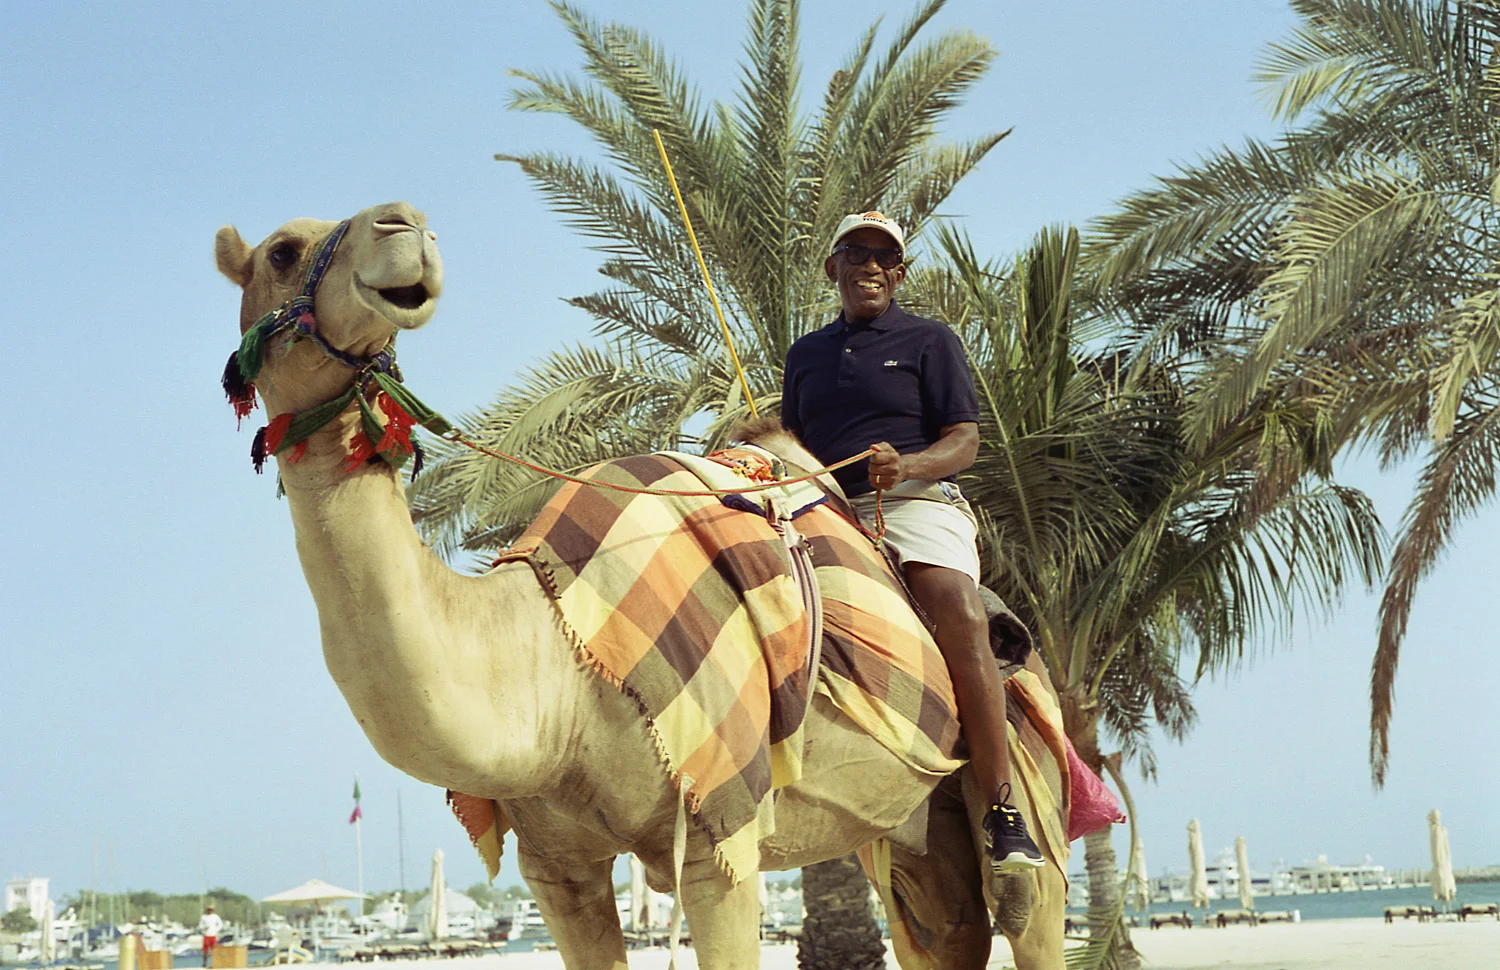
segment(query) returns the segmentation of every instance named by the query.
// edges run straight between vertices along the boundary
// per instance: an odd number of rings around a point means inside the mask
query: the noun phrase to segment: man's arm
[[[889,489],[907,479],[937,480],[957,473],[971,466],[977,457],[979,434],[977,422],[961,422],[945,426],[941,429],[939,439],[923,451],[902,455],[884,441],[871,446],[875,451],[869,462],[869,476],[871,484],[878,489]]]

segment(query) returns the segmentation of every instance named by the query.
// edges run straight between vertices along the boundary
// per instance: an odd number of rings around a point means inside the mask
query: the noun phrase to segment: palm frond
[[[1500,457],[1500,389],[1492,384],[1467,401],[1450,434],[1436,450],[1419,477],[1416,495],[1406,512],[1390,564],[1387,587],[1380,606],[1379,640],[1371,672],[1371,732],[1370,755],[1373,782],[1377,788],[1383,785],[1388,767],[1390,723],[1393,709],[1395,676],[1416,590],[1446,548],[1458,524],[1494,496]]]

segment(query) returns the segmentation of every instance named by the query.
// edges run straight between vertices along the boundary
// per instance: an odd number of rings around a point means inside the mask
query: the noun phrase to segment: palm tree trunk
[[[1114,965],[1122,970],[1140,970],[1140,958],[1131,941],[1128,928],[1121,919],[1112,918],[1120,899],[1122,889],[1117,859],[1111,840],[1112,829],[1108,827],[1085,836],[1085,864],[1089,882],[1089,923],[1091,936],[1098,937],[1116,933],[1118,941],[1118,958]],[[1079,757],[1089,768],[1102,777],[1105,770],[1098,742],[1098,704],[1079,691],[1071,690],[1061,696],[1065,727]]]
[[[798,965],[801,970],[884,970],[886,951],[870,905],[870,885],[856,856],[852,855],[806,867],[801,870],[805,916],[798,946]]]

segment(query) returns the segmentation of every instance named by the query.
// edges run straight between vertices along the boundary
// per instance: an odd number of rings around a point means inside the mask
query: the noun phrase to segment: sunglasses
[[[886,269],[894,269],[903,262],[904,254],[900,249],[888,248],[875,248],[854,244],[843,244],[834,248],[833,255],[841,255],[845,262],[851,265],[862,265],[873,257],[879,267]]]

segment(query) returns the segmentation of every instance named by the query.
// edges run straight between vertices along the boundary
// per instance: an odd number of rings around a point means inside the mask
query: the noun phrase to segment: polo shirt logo
[[[899,361],[893,359],[884,361],[883,366],[888,367],[894,367],[899,366]]]

